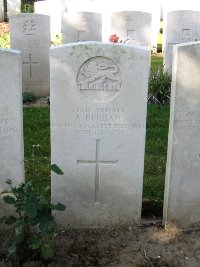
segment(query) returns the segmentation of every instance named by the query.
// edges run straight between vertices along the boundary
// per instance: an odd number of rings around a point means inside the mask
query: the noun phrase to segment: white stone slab
[[[119,44],[115,45],[95,42],[88,42],[65,45],[51,50],[51,124],[52,164],[57,164],[64,172],[64,176],[59,176],[52,173],[52,201],[65,203],[67,207],[66,211],[55,215],[59,224],[65,226],[69,225],[74,227],[115,225],[136,223],[140,221],[142,197],[145,139],[147,94],[149,67],[149,51],[143,48]]]
[[[22,73],[21,75],[22,64],[21,55],[19,51],[10,50],[6,49],[0,49],[0,96],[1,100],[0,105],[0,149],[1,153],[0,162],[0,193],[7,188],[6,179],[11,179],[14,185],[16,186],[24,181],[24,160],[23,137],[23,127],[22,120],[23,116],[22,109]],[[9,215],[10,207],[4,203],[1,195],[0,200],[0,217],[4,215]]]
[[[175,46],[174,56],[173,73],[170,122],[168,142],[168,153],[166,175],[165,197],[164,210],[164,219],[165,223],[173,223],[185,227],[189,227],[193,224],[200,224],[200,163],[200,138],[199,134],[200,124],[200,75],[200,64],[199,60],[200,56],[200,42]]]
[[[37,96],[49,96],[49,86],[50,81],[49,66],[50,35],[50,20],[49,16],[36,14],[29,14],[27,13],[16,16],[12,16],[10,19],[11,46],[11,48],[16,49],[22,51],[23,63],[23,70],[22,74],[23,80],[23,91],[28,91],[33,93]]]
[[[0,0],[0,22],[3,22],[4,16],[4,7],[3,0]]]
[[[112,14],[111,23],[111,34],[117,34],[117,35],[121,41],[131,40],[133,44],[144,46],[151,47],[151,14],[146,12],[134,11],[123,11],[121,12],[117,12]]]
[[[7,0],[7,15],[9,19],[10,17],[10,16],[19,14],[21,9],[21,1],[19,0]]]
[[[63,44],[81,41],[102,41],[102,15],[98,13],[88,12],[66,12],[68,13],[63,13],[62,20],[62,36]]]
[[[165,22],[164,33],[164,66],[165,70],[171,69],[172,65],[172,59],[173,47],[175,44],[191,42],[198,41],[200,40],[200,11],[183,10],[180,10],[176,11],[168,12],[167,17],[167,21]]]
[[[37,14],[49,15],[50,17],[51,32],[54,33],[60,33],[61,31],[61,0],[49,0],[45,1],[39,1],[34,3],[34,12]]]

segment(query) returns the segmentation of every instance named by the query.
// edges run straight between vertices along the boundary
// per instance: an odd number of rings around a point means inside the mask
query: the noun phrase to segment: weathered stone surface
[[[165,223],[173,223],[181,226],[188,227],[193,224],[200,224],[200,163],[200,154],[199,147],[200,139],[199,135],[200,123],[200,75],[199,77],[200,69],[199,59],[200,57],[200,42],[175,46],[174,56],[172,90],[170,124],[168,142],[168,154],[166,174],[165,199],[164,208],[164,219]]]
[[[54,33],[60,33],[61,31],[61,0],[48,0],[46,1],[39,1],[34,3],[34,12],[37,14],[49,15],[50,16],[50,20],[51,32]]]
[[[140,222],[142,195],[145,138],[147,94],[149,67],[149,53],[147,49],[119,44],[115,45],[95,42],[81,43],[65,45],[61,47],[51,49],[51,122],[52,164],[57,164],[64,172],[63,177],[52,173],[52,201],[64,203],[67,207],[66,211],[61,213],[55,213],[56,219],[60,225],[65,226],[69,225],[74,227],[115,225],[135,223]]]
[[[127,40],[131,40],[133,44],[144,46],[151,47],[151,14],[146,12],[134,11],[124,11],[120,12],[117,12],[112,14],[111,23],[111,34],[117,34],[118,37],[119,35],[119,40],[125,41]]]
[[[98,13],[88,12],[76,12],[72,13],[68,12],[69,13],[63,13],[62,18],[62,34],[63,44],[81,41],[102,41],[102,15]]]
[[[49,61],[50,39],[50,17],[45,15],[33,14],[24,13],[17,16],[12,16],[10,19],[11,43],[11,48],[16,49],[22,51],[23,67],[22,75],[23,81],[23,91],[28,91],[34,94],[39,97],[49,95],[49,75]]]
[[[8,17],[13,16],[11,15],[16,15],[20,13],[21,5],[21,1],[19,0],[7,0],[7,13]]]
[[[21,55],[19,51],[10,50],[6,49],[0,49],[0,96],[1,100],[0,105],[0,149],[1,153],[0,162],[0,193],[7,188],[6,179],[11,179],[15,186],[24,181],[24,162],[23,139],[23,129],[22,120],[23,116],[22,109],[22,79],[21,72],[22,64]],[[1,195],[0,200],[0,216],[9,215],[10,209],[10,205],[4,204]]]
[[[200,40],[200,11],[182,10],[177,10],[179,11],[175,11],[169,12],[168,11],[167,16],[164,29],[164,66],[165,70],[167,70],[171,69],[172,65],[172,60],[173,46],[177,44],[182,43],[198,41]]]
[[[3,0],[0,0],[0,22],[2,22],[4,17],[4,9]]]

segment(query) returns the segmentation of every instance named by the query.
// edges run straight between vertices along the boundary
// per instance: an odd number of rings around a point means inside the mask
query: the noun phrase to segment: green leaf
[[[56,225],[56,224],[53,217],[49,216],[50,217],[43,217],[40,222],[39,224],[39,228],[42,233],[50,234],[54,233]]]
[[[17,249],[16,245],[17,244],[13,243],[8,247],[8,250],[9,254],[15,254]]]
[[[56,164],[52,164],[54,165],[51,165],[51,170],[57,174],[59,175],[63,175],[64,173]]]
[[[12,197],[8,195],[4,197],[3,198],[4,202],[8,204],[15,204],[15,198]]]
[[[24,207],[25,213],[29,218],[36,218],[37,214],[37,210],[34,202],[29,202],[27,203],[26,203]]]
[[[66,206],[60,203],[59,203],[55,205],[52,205],[52,210],[64,211],[66,208]]]
[[[34,250],[35,249],[36,249],[40,248],[41,244],[41,239],[35,239],[37,238],[33,239],[29,239],[29,247]]]
[[[46,261],[48,261],[52,259],[54,255],[54,253],[52,247],[48,244],[43,244],[42,249],[41,247],[42,254],[42,258]]]

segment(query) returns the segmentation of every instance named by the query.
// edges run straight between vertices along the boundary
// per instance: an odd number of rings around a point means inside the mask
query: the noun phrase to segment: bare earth
[[[144,223],[139,227],[133,226],[111,229],[71,229],[64,231],[60,231],[55,238],[55,261],[48,266],[51,267],[68,267],[95,266],[104,267],[111,266],[129,267],[145,266],[139,264],[147,262],[153,262],[153,260],[158,259],[164,264],[157,266],[183,267],[200,267],[200,227],[195,230],[182,232],[184,231],[171,226],[164,230],[160,223],[156,222]],[[5,259],[5,253],[4,249],[1,249],[3,239],[7,238],[8,234],[0,230],[0,267],[7,266]],[[36,261],[27,263],[22,266],[44,266],[41,262]],[[155,266],[157,265],[145,265],[148,266]]]

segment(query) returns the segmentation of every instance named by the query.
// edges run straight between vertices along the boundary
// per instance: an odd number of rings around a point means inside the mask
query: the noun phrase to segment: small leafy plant
[[[149,82],[149,86],[148,103],[153,104],[169,104],[170,100],[171,86],[171,74],[169,71],[165,72],[161,69],[160,68],[156,71],[158,72],[152,72],[150,75]]]
[[[0,218],[0,223],[4,223],[10,225],[14,225],[14,235],[12,239],[8,241],[7,245],[9,261],[14,262],[14,266],[22,266],[22,264],[28,260],[32,260],[39,259],[46,263],[52,260],[54,255],[53,244],[53,238],[56,231],[56,223],[51,213],[52,210],[65,211],[65,206],[60,203],[54,205],[50,203],[49,199],[45,196],[45,192],[49,190],[47,187],[42,194],[38,192],[34,189],[32,180],[22,183],[17,187],[13,186],[11,179],[6,181],[6,182],[10,189],[1,193],[6,196],[3,197],[4,202],[14,206],[15,214],[16,215],[4,216]],[[52,165],[52,170],[59,174],[63,174],[57,165]]]
[[[23,103],[30,103],[36,100],[36,97],[33,93],[29,92],[25,92],[27,91],[23,92]]]

